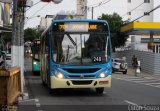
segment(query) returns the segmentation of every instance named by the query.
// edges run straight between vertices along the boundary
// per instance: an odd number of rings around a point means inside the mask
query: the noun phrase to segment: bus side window
[[[49,44],[48,37],[45,37],[45,56],[48,56],[49,50]]]

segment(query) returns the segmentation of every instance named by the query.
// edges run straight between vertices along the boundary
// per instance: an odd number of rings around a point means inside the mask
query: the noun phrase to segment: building
[[[152,22],[153,20],[153,13],[148,14],[148,12],[152,10],[154,6],[154,0],[127,0],[127,5],[128,3],[127,8],[128,12],[127,13],[127,18],[131,21],[132,21],[143,15],[147,15],[143,17],[137,20],[137,21],[142,22],[140,21],[145,22]]]
[[[94,19],[97,19],[100,15],[101,17],[102,13],[107,14],[113,14],[115,12],[119,14],[123,19],[123,20],[127,20],[129,19],[131,21],[145,14],[146,14],[146,16],[140,19],[137,20],[140,21],[146,22],[158,20],[154,18],[158,17],[157,16],[157,12],[155,10],[154,12],[147,15],[147,13],[159,4],[159,0],[112,0],[108,2],[105,1],[93,0],[84,1],[87,2],[88,3],[82,5],[81,7],[85,7],[86,5],[87,4],[87,18],[90,19],[91,19],[92,13],[92,8],[93,6]],[[78,3],[79,3],[78,1],[82,1],[84,0],[77,0],[77,6],[77,7],[79,6]],[[77,8],[78,9],[76,10],[81,9],[81,11],[77,11],[77,13],[82,11],[83,8]],[[160,19],[159,20],[160,22]]]
[[[43,31],[48,27],[51,25],[52,20],[56,20],[71,19],[81,19],[85,17],[83,15],[75,14],[75,12],[70,12],[66,11],[68,12],[62,11],[60,12],[56,15],[46,15],[45,17],[41,17],[40,24],[38,27],[38,30]]]
[[[38,27],[39,30],[42,31],[46,29],[46,28],[50,26],[51,22],[55,17],[55,15],[46,15],[45,17],[41,17],[40,24]]]
[[[158,22],[160,21],[160,17],[156,15],[159,15],[159,11],[156,10],[150,13],[147,12],[149,12],[153,9],[158,6],[159,2],[159,0],[112,0],[108,2],[105,1],[93,0],[84,1],[87,2],[86,4],[82,3],[79,6],[80,1],[83,2],[83,0],[77,0],[77,13],[81,13],[84,12],[83,7],[85,7],[87,3],[87,18],[90,19],[92,18],[92,12],[93,14],[93,18],[96,19],[100,16],[102,15],[102,11],[104,14],[112,14],[115,12],[119,14],[125,22],[126,21],[135,21],[133,20],[140,22]],[[126,47],[131,47],[132,49],[139,50],[148,51],[148,42],[150,39],[150,35],[130,35],[128,40],[126,44]],[[153,41],[156,41],[156,44],[160,44],[160,36],[158,35],[154,35],[153,37]],[[143,16],[144,15],[146,16]],[[142,16],[144,17],[141,17]],[[140,19],[137,19],[138,18]]]
[[[46,15],[45,17],[46,23],[46,27],[49,27],[51,24],[53,19],[55,19],[55,15]]]
[[[115,12],[119,14],[123,19],[125,22],[125,20],[141,22],[158,22],[160,21],[160,17],[156,16],[159,15],[159,11],[156,10],[150,13],[147,12],[149,12],[154,9],[154,8],[158,6],[159,2],[158,0],[123,0],[119,1],[115,0],[113,0],[111,1],[104,6],[108,6],[107,9],[110,9],[108,8],[113,7],[112,10],[107,10],[106,12],[107,14],[111,14]],[[138,50],[148,51],[148,43],[150,40],[150,34],[141,34],[136,35],[136,32],[134,35],[130,35],[129,38],[126,43],[126,47],[130,47],[131,49]],[[159,45],[160,43],[160,36],[158,35],[153,35],[153,42],[155,42],[155,45]],[[123,8],[120,9],[122,10],[119,10],[121,6],[125,7],[125,9]],[[115,5],[120,4],[122,5],[120,6],[117,6]],[[101,9],[100,7],[99,10]],[[94,9],[97,10],[99,9]],[[138,18],[140,19],[137,19]]]
[[[4,3],[3,1],[4,0],[0,1],[0,33],[7,32],[11,32],[10,19],[10,13],[11,3],[10,5],[11,1],[10,3],[9,1]]]
[[[158,18],[157,20],[157,11],[153,11],[152,13],[148,13],[156,7],[158,6],[156,0],[127,0],[128,4],[127,11],[128,9],[127,16],[128,20],[133,21],[135,20],[139,22],[157,22]],[[149,50],[148,47],[148,43],[150,42],[151,38],[150,39],[150,34],[147,35],[147,34],[136,35],[136,32],[134,35],[130,35],[128,40],[128,44],[132,49],[137,50],[147,51]],[[159,45],[160,43],[160,38],[159,40],[160,36],[158,35],[153,35],[153,39],[152,43],[153,42],[156,44],[154,45]],[[141,18],[140,19],[136,19],[139,18],[140,16]],[[143,16],[144,14],[144,17],[142,17],[141,16]],[[158,46],[154,46],[156,47]]]
[[[77,15],[82,16],[84,17],[82,18],[87,18],[87,9],[88,11],[87,6],[87,0],[77,0]]]

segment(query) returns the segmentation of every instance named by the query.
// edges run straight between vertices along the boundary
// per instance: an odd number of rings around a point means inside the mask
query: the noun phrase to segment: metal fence
[[[155,53],[142,51],[132,50],[126,50],[124,51],[118,51],[114,53],[113,54],[113,58],[118,58],[116,57],[120,58],[124,56],[126,57],[127,62],[129,66],[132,66],[131,62],[132,60],[132,56],[134,55],[140,60],[141,66],[142,71],[147,73],[156,75],[160,75],[160,53]]]

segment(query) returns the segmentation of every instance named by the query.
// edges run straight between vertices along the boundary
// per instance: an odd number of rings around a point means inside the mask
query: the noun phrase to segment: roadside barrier
[[[13,67],[9,69],[0,69],[0,109],[1,107],[0,111],[3,110],[1,109],[5,107],[4,106],[7,108],[11,106],[18,105],[18,98],[21,94],[21,84],[20,69],[19,67]]]

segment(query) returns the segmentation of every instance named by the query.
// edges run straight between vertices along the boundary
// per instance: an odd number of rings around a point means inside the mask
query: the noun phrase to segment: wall
[[[143,12],[148,12],[153,9],[153,4],[154,0],[150,0],[150,3],[144,3],[143,2],[145,1],[143,0],[131,0],[131,3],[128,3],[128,11],[135,10],[131,12],[131,15],[128,15],[128,19],[129,18],[132,20],[130,21],[134,20],[139,17],[143,15],[145,13]],[[138,20],[139,21],[147,22],[152,21],[153,21],[153,13],[149,13],[151,14],[149,16],[145,16]],[[140,5],[140,4],[143,3],[141,6],[138,5]],[[139,6],[138,8],[135,7]]]
[[[135,55],[137,56],[141,63],[141,67],[142,71],[147,73],[156,75],[160,75],[160,53],[156,53],[141,51],[131,50],[127,50],[125,51],[119,51],[115,53],[113,53],[113,58],[117,58],[116,57],[120,58],[124,56],[126,56],[127,62],[129,66],[133,66],[131,64],[132,56]]]

